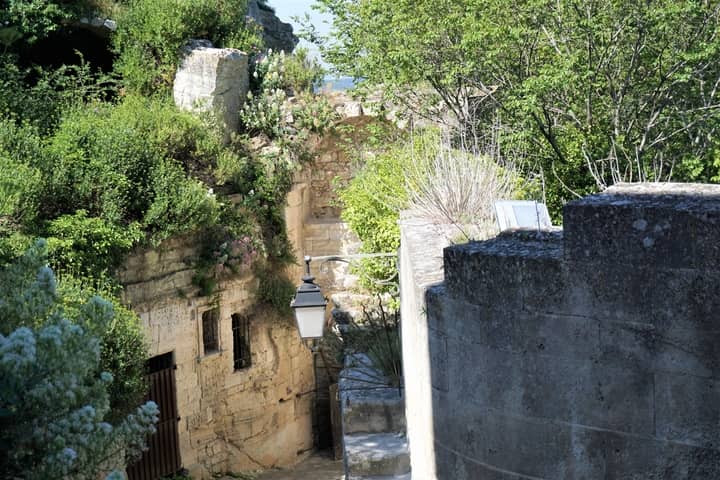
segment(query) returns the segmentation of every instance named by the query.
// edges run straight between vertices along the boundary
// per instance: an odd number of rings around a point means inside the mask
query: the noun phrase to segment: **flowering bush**
[[[248,271],[259,257],[263,254],[262,247],[257,241],[246,235],[236,239],[231,232],[223,231],[210,236],[215,238],[206,238],[206,246],[213,246],[212,251],[206,251],[202,256],[192,282],[199,287],[203,295],[209,296],[214,292],[219,280]],[[218,240],[216,235],[222,235],[224,240]]]
[[[307,52],[301,50],[293,55],[287,55],[283,52],[273,53],[271,49],[268,53],[255,62],[251,82],[251,91],[248,95],[247,103],[240,112],[241,120],[246,129],[252,133],[263,133],[274,139],[298,134],[302,137],[309,132],[322,133],[330,126],[335,117],[335,112],[325,98],[313,95],[312,91],[322,78],[322,69],[307,57]],[[297,100],[297,106],[293,108],[288,100],[288,93],[293,94]]]
[[[275,88],[265,88],[260,93],[253,95],[252,92],[248,93],[247,103],[241,110],[240,115],[243,124],[248,131],[254,133],[263,133],[272,138],[277,138],[282,136],[287,130],[287,126],[284,120],[285,103],[288,98],[284,90]]]
[[[249,236],[246,235],[241,238],[229,240],[220,244],[217,250],[213,252],[213,257],[215,261],[215,276],[219,276],[230,273],[234,274],[249,268],[254,260],[258,257],[258,250],[255,244]]]
[[[332,126],[338,115],[334,108],[325,97],[313,97],[310,95],[303,95],[299,97],[298,102],[293,110],[293,118],[295,128],[322,135]]]
[[[22,324],[7,335],[0,334],[0,470],[5,478],[43,479],[60,478],[74,480],[97,478],[98,472],[124,467],[126,458],[133,458],[143,450],[145,436],[154,432],[154,425],[158,419],[158,407],[152,402],[146,403],[114,426],[104,420],[110,410],[108,389],[113,380],[112,374],[99,371],[101,341],[90,330],[107,328],[114,315],[112,304],[99,297],[94,297],[81,308],[76,319],[71,320],[57,307],[56,280],[52,270],[44,265],[35,271],[33,282],[21,282],[9,297],[4,298],[0,310],[3,325]],[[32,264],[35,256],[45,251],[41,242],[19,264]],[[6,280],[8,269],[0,272],[0,280]]]

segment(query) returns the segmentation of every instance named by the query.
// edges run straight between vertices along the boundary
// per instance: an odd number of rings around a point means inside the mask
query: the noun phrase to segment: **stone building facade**
[[[192,283],[197,252],[192,238],[174,238],[156,248],[136,251],[128,259],[120,273],[125,302],[139,314],[148,339],[151,359],[169,359],[176,368],[172,390],[177,398],[177,438],[180,463],[195,479],[208,479],[217,474],[258,470],[294,465],[316,446],[318,430],[329,430],[328,380],[310,350],[301,342],[292,318],[282,318],[270,310],[256,305],[255,296],[258,281],[249,273],[219,283],[216,294],[205,298]],[[317,140],[314,146],[317,161],[297,174],[293,187],[287,198],[285,218],[289,239],[297,257],[354,253],[360,244],[338,217],[333,182],[335,178],[349,179],[352,173],[340,138],[328,136]],[[186,49],[174,83],[174,98],[178,107],[194,111],[214,110],[225,129],[226,139],[237,130],[238,111],[249,90],[247,55],[234,49],[215,49],[206,41],[193,41]],[[327,295],[350,287],[345,282],[347,265],[332,265],[321,271],[317,261],[312,270]],[[290,278],[300,280],[303,269],[301,260],[287,271]]]
[[[403,348],[413,350],[420,361],[405,362],[405,379],[420,379],[420,397],[406,406],[414,479],[534,479],[583,478],[644,479],[720,479],[720,325],[717,313],[720,307],[720,186],[642,184],[615,186],[604,193],[573,202],[564,207],[564,233],[515,232],[487,241],[445,248],[444,273],[437,284],[424,284],[419,296],[412,283],[403,285],[404,293],[415,293],[417,317],[403,316]],[[410,252],[418,247],[423,231],[406,224],[403,238],[410,238]],[[406,258],[400,263],[414,271],[416,279],[428,278],[427,266]]]
[[[175,366],[179,447],[182,464],[197,479],[211,478],[212,474],[263,469],[294,464],[313,447],[313,407],[315,382],[312,353],[302,344],[291,319],[278,317],[274,312],[254,307],[254,296],[257,280],[248,274],[221,284],[214,298],[201,297],[191,282],[194,271],[191,261],[196,255],[191,239],[171,239],[156,249],[137,252],[129,258],[122,273],[126,300],[140,316],[148,338],[151,358],[170,353]],[[244,345],[238,346],[233,329],[241,321],[249,327],[242,332]],[[248,358],[236,363],[236,349],[249,348]]]
[[[258,280],[248,273],[220,283],[215,296],[203,297],[192,283],[197,252],[193,239],[187,237],[168,240],[156,248],[137,251],[129,257],[120,273],[126,303],[139,314],[149,341],[150,355],[153,359],[169,353],[175,366],[179,448],[182,465],[197,479],[211,478],[212,474],[258,470],[294,465],[316,446],[318,431],[329,431],[328,378],[309,349],[301,342],[292,318],[282,318],[268,308],[257,308],[255,297]],[[288,235],[297,258],[355,253],[359,248],[359,241],[336,216],[322,216],[331,195],[330,177],[323,176],[325,183],[319,182],[317,171],[331,168],[350,173],[345,165],[326,166],[320,161],[299,173],[287,198],[285,217]],[[321,269],[320,262],[313,262],[313,272],[326,295],[349,289],[347,264],[327,264]],[[235,327],[239,320],[246,323],[250,366],[236,366]],[[289,278],[300,280],[303,271],[302,262],[288,268]],[[330,143],[321,141],[324,154],[339,158]],[[209,329],[213,330],[217,342],[208,349],[206,343]]]

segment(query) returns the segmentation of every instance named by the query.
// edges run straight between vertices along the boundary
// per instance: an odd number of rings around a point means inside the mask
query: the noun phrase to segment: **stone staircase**
[[[343,433],[344,456],[346,480],[410,480],[410,460],[405,432],[405,417],[403,391],[396,388],[387,387],[382,384],[382,375],[373,369],[367,356],[361,355],[349,356],[344,369],[341,373],[339,383]]]

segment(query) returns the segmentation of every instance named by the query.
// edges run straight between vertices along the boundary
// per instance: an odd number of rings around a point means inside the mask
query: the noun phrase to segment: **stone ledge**
[[[394,432],[405,431],[405,408],[402,390],[384,385],[384,379],[381,373],[370,366],[370,361],[365,355],[357,354],[349,357],[345,369],[341,371],[339,381],[340,399],[342,412],[343,434]]]
[[[720,243],[716,242],[720,234],[720,185],[680,184],[619,184],[598,195],[591,196],[566,204],[564,211],[564,220],[566,255],[568,261],[616,264],[651,265],[657,267],[680,268],[718,269],[720,265]]]
[[[463,298],[470,303],[480,305],[490,305],[510,311],[523,310],[543,311],[547,305],[556,305],[564,295],[567,276],[563,267],[563,245],[561,232],[514,231],[489,240],[448,247],[444,250],[444,264],[446,292],[452,297]]]
[[[350,477],[359,475],[368,476],[388,476],[404,474],[410,472],[410,461],[407,440],[404,436],[392,433],[377,433],[373,434],[357,434],[344,436],[345,456]]]

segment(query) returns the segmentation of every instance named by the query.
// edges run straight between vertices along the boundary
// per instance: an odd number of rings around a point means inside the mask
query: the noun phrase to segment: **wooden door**
[[[155,480],[161,477],[174,474],[181,469],[181,462],[179,448],[177,403],[175,373],[176,369],[171,353],[151,358],[148,362],[148,381],[150,389],[146,400],[152,400],[158,405],[160,412],[156,433],[148,438],[148,450],[144,453],[139,461],[128,467],[127,472],[129,480]]]

